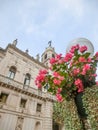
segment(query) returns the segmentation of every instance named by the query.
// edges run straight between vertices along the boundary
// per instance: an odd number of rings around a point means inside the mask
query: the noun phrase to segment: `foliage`
[[[86,109],[86,113],[88,114],[88,118],[90,126],[92,130],[98,130],[98,86],[94,86],[90,88],[88,88],[86,89],[83,96],[83,102],[84,106]]]
[[[79,46],[78,44],[74,46],[73,45],[70,51],[64,56],[62,56],[62,54],[57,55],[53,58],[50,59],[50,62],[51,66],[49,70],[41,70],[36,78],[35,82],[39,89],[40,88],[48,86],[48,91],[55,95],[56,95],[58,101],[61,102],[65,99],[68,100],[72,98],[70,97],[75,97],[75,94],[82,92],[84,92],[84,89],[87,87],[91,87],[91,86],[96,84],[95,80],[96,76],[96,70],[98,59],[98,51],[91,59],[89,51],[88,53],[87,51],[87,47],[85,46]]]
[[[53,117],[54,121],[60,123],[60,124],[64,124],[64,125],[66,129],[67,130],[82,130],[82,122],[81,122],[77,113],[76,105],[75,104],[73,99],[69,100],[71,101],[66,101],[66,100],[61,103],[59,102],[54,103],[54,110]]]

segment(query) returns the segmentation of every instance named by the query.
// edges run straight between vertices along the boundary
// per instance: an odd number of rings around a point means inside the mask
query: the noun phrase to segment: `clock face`
[[[66,52],[70,52],[68,51],[72,48],[71,47],[77,44],[81,45],[79,46],[85,46],[83,45],[87,46],[88,50],[87,51],[91,53],[91,57],[92,56],[94,52],[94,48],[92,43],[87,39],[83,38],[78,38],[70,42],[66,50]]]

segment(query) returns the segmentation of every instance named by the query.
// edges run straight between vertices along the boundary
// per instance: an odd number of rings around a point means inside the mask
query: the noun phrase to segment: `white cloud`
[[[47,2],[44,0],[41,1],[37,0],[32,0],[34,1],[30,0],[26,0],[22,2],[18,8],[18,12],[20,16],[21,22],[20,30],[21,28],[25,28],[27,33],[32,33],[34,31],[38,31],[33,29],[39,28],[37,29],[41,30],[45,28],[47,29],[47,28],[51,27],[51,28],[53,27],[54,28],[58,26],[58,27],[63,23],[63,19],[66,19],[66,21],[68,17],[66,17],[66,12],[70,14],[68,15],[72,15],[75,19],[80,20],[80,19],[84,14],[84,5],[82,0],[73,0],[75,1],[69,0],[53,0],[55,1],[50,0]],[[45,16],[43,19],[41,23],[37,24],[36,22],[37,18],[39,21],[40,19],[38,19],[38,14],[41,15],[42,15],[43,12]]]
[[[84,8],[83,10],[84,5],[83,0],[73,0],[75,1],[69,0],[58,0],[59,2],[60,8],[63,10],[68,10],[69,12],[70,13],[74,15],[76,18],[76,16],[79,17],[83,15],[84,13]]]

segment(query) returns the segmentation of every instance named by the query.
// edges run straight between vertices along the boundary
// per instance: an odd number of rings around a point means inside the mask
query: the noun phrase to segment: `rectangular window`
[[[20,104],[20,106],[21,108],[25,108],[27,100],[26,99],[21,99]]]
[[[10,71],[9,70],[8,76],[9,78],[14,79],[15,75],[15,73]]]
[[[41,111],[42,104],[39,104],[38,102],[37,107],[36,111],[38,112],[42,112]]]
[[[1,91],[0,98],[0,102],[5,103],[6,103],[6,102],[8,95],[9,94],[3,93]]]

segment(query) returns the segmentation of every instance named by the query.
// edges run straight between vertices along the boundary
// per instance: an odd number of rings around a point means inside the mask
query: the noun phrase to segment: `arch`
[[[35,125],[35,129],[33,130],[41,130],[41,124],[38,120]]]
[[[30,83],[31,75],[28,73],[26,73],[24,81],[24,85],[27,85],[27,87]]]
[[[8,77],[12,79],[14,79],[17,69],[15,66],[11,66],[9,70]]]

